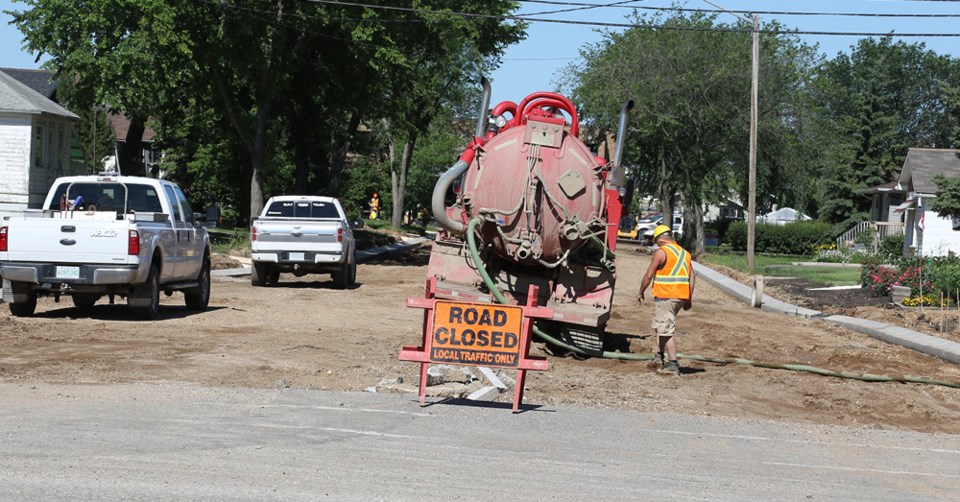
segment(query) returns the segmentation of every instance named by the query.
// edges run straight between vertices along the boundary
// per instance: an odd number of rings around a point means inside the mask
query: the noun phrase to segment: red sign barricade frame
[[[434,311],[439,300],[436,297],[436,278],[429,278],[426,283],[425,298],[407,298],[406,307],[424,309],[422,345],[418,346],[403,346],[399,354],[399,360],[421,363],[419,383],[419,401],[421,406],[425,406],[425,397],[428,367],[431,363],[454,364],[466,366],[482,366],[482,365],[459,362],[435,361],[431,359],[434,325]],[[526,371],[548,371],[548,363],[546,358],[529,355],[533,322],[535,318],[553,318],[553,309],[536,306],[539,290],[538,286],[530,285],[527,296],[527,304],[522,307],[522,319],[519,345],[520,350],[512,411],[517,413],[523,398]]]

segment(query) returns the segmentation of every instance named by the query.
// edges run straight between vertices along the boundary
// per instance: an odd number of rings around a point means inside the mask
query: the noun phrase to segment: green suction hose
[[[909,375],[897,376],[866,374],[860,374],[843,371],[835,371],[807,365],[773,363],[737,358],[721,358],[696,355],[678,354],[678,358],[721,364],[738,364],[771,369],[778,369],[811,373],[839,378],[873,382],[890,382],[913,383],[960,388],[960,383],[911,376]],[[625,360],[648,361],[653,359],[653,354],[633,354],[586,349],[565,343],[544,332],[534,325],[533,332],[540,340],[583,356]],[[479,218],[473,218],[469,223],[466,234],[471,257],[478,272],[486,285],[498,303],[504,304],[508,303],[488,273],[477,249],[474,231],[477,225],[483,221]]]

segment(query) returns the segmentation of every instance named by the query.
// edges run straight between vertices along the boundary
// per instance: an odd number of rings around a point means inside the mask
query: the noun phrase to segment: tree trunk
[[[673,211],[673,190],[667,181],[669,178],[665,159],[661,155],[660,162],[660,185],[659,194],[661,210],[664,223],[668,225],[670,224]]]
[[[295,179],[294,186],[294,194],[299,195],[304,195],[308,193],[308,179],[310,171],[310,158],[306,144],[302,141],[298,141],[293,145],[294,151]]]
[[[142,140],[145,129],[145,121],[137,117],[129,117],[129,126],[123,146],[118,153],[118,162],[121,175],[143,176],[147,174],[144,167],[143,160],[143,145]]]
[[[404,204],[406,181],[412,159],[413,150],[417,139],[417,131],[410,131],[408,138],[404,145],[404,149],[398,171],[400,172],[391,174],[392,189],[393,213],[391,221],[391,225],[394,230],[400,230],[404,208]]]
[[[354,110],[351,115],[347,128],[343,134],[335,134],[333,139],[332,158],[330,166],[330,171],[329,194],[334,197],[340,197],[341,189],[342,174],[346,164],[347,153],[349,151],[351,140],[360,124],[361,116],[359,110]]]
[[[249,190],[239,190],[240,201],[237,210],[237,226],[240,227],[248,226],[250,221],[247,215],[251,214],[250,194]],[[241,187],[245,185],[250,187],[252,176],[252,171],[247,163],[242,163],[240,170],[240,180],[242,180],[239,185]]]
[[[252,156],[250,194],[250,219],[259,216],[264,206],[264,195],[262,190],[261,173],[263,161],[262,154]]]
[[[683,234],[683,242],[686,248],[696,257],[700,256],[704,250],[704,236],[702,231],[703,227],[703,205],[700,201],[686,200],[684,206],[684,222],[682,230]]]

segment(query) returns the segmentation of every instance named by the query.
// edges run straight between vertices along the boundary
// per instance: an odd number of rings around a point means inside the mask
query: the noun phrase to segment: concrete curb
[[[406,239],[404,242],[373,248],[356,252],[357,263],[361,264],[376,256],[392,253],[403,252],[417,247],[430,239],[427,237],[418,237],[416,238]],[[251,267],[249,264],[249,259],[238,259],[238,261],[247,262],[243,268],[215,270],[211,271],[211,275],[223,277],[241,277],[250,275],[251,271]]]
[[[763,295],[761,310],[782,313],[807,318],[820,319],[831,324],[844,327],[886,342],[912,349],[960,365],[960,343],[954,342],[904,328],[874,321],[852,317],[835,315],[827,316],[821,312],[803,308]],[[699,277],[705,280],[725,293],[749,305],[752,303],[753,289],[695,261],[694,267]]]
[[[749,305],[752,301],[753,295],[753,289],[722,274],[709,268],[698,262],[694,262],[694,267],[699,276],[706,280],[719,289]],[[783,302],[767,295],[763,295],[761,306],[762,310],[793,315],[806,318],[818,318],[823,316],[822,312],[800,307]]]
[[[826,322],[844,327],[870,336],[886,342],[899,345],[958,364],[960,364],[960,343],[955,342],[924,334],[904,328],[868,320],[838,315],[822,318]]]

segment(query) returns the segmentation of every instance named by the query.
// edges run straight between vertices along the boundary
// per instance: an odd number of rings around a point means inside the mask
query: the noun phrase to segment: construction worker
[[[369,202],[370,212],[370,220],[377,220],[379,216],[380,210],[380,205],[379,194],[375,192]]]
[[[658,338],[654,364],[658,366],[658,371],[680,376],[680,368],[677,358],[677,350],[675,338],[675,328],[676,316],[681,309],[688,311],[691,307],[696,275],[692,267],[692,262],[690,253],[677,244],[672,235],[671,228],[664,225],[659,225],[654,229],[653,236],[654,243],[660,248],[653,253],[651,263],[642,279],[637,302],[642,304],[645,298],[644,293],[647,287],[652,283],[652,290],[655,302],[655,313],[653,325]],[[664,350],[668,359],[664,359]]]

